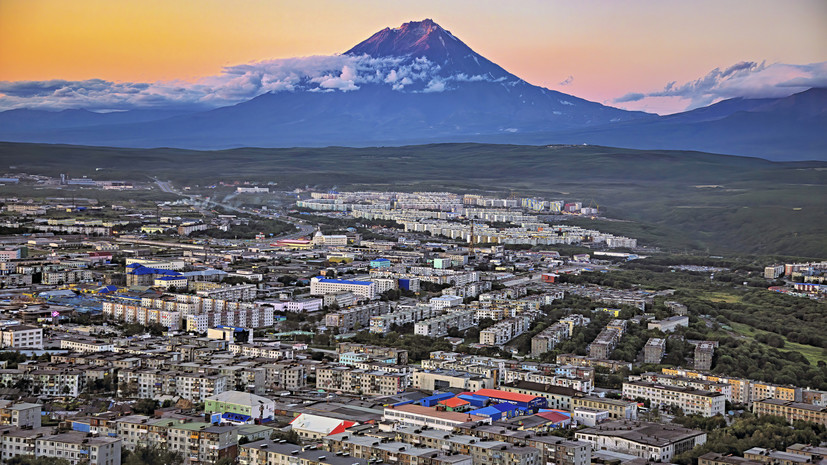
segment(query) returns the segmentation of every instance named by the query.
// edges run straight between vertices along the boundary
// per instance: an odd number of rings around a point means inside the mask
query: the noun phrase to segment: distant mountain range
[[[529,84],[480,55],[433,21],[426,20],[384,29],[344,53],[344,57],[358,61],[360,69],[353,71],[376,78],[355,85],[343,74],[324,84],[306,77],[294,89],[268,93],[238,104],[206,111],[172,111],[138,110],[97,114],[83,109],[54,112],[35,110],[12,110],[0,113],[0,140],[10,141],[136,147],[170,147],[212,149],[249,146],[270,147],[343,145],[348,146],[398,145],[461,141],[542,144],[596,144],[631,148],[698,150],[782,160],[811,159],[827,160],[827,89],[813,89],[782,99],[732,99],[692,111],[662,117],[641,112],[626,111]]]

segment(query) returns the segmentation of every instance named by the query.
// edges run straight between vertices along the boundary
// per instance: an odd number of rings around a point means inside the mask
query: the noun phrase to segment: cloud
[[[446,87],[445,81],[440,79],[432,79],[428,84],[425,89],[423,89],[422,93],[443,92]]]
[[[613,100],[614,103],[620,103],[640,101],[646,97],[646,94],[640,93],[631,92]]]
[[[573,76],[569,75],[567,78],[562,81],[558,83],[561,86],[565,86],[570,85],[573,81],[574,80]]]
[[[660,90],[644,93],[632,92],[613,100],[614,103],[638,102],[642,100],[656,98],[677,98],[686,105],[687,110],[709,105],[725,99],[736,98],[774,98],[783,97],[815,87],[827,86],[827,62],[799,65],[776,63],[768,65],[764,62],[744,61],[734,64],[724,69],[716,68],[698,79],[680,84],[676,82],[669,82]]]
[[[365,84],[388,85],[396,91],[443,91],[447,80],[484,80],[483,76],[446,76],[439,65],[423,57],[413,59],[405,57],[374,58],[367,56],[334,55],[304,57],[261,61],[226,67],[217,75],[204,77],[194,82],[174,81],[161,81],[150,83],[116,82],[99,79],[76,81],[63,80],[0,82],[0,111],[18,108],[57,110],[82,108],[94,111],[112,111],[142,108],[165,109],[207,109],[239,103],[268,92],[323,91],[349,92],[358,90]]]

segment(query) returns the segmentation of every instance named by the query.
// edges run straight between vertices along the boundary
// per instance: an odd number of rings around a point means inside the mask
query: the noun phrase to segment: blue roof
[[[186,277],[182,276],[163,276],[159,278],[155,278],[157,279],[165,281],[175,280],[186,279]]]
[[[250,420],[251,416],[247,415],[239,414],[237,413],[227,412],[222,415],[222,418],[232,421],[239,422],[246,422]]]
[[[490,406],[479,409],[466,412],[471,415],[492,416],[497,416],[501,415],[502,411],[498,409],[493,406]]]
[[[372,260],[372,261],[377,262],[388,262],[391,260],[384,258],[377,258]]]
[[[156,275],[173,276],[183,276],[180,272],[169,270],[153,268],[148,267],[138,264],[132,264],[127,266],[127,268],[133,268],[130,274],[135,275],[148,275],[152,274]]]
[[[512,411],[520,408],[515,405],[516,404],[504,403],[497,403],[499,404],[494,404],[490,406],[489,407],[493,408],[501,412]]]
[[[370,281],[341,280],[324,278],[320,276],[317,278],[319,282],[324,283],[340,284],[363,285],[370,285],[374,283]]]

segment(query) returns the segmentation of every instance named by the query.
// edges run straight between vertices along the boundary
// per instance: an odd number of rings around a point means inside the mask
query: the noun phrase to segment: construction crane
[[[471,220],[471,231],[469,245],[469,260],[475,258],[475,224],[472,218]]]
[[[590,202],[588,209],[592,209],[592,208],[597,212],[595,213],[591,213],[590,216],[592,219],[597,218],[595,217],[599,215],[599,205],[592,199]]]

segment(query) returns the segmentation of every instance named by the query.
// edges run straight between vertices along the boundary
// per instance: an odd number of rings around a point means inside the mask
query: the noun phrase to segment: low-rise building
[[[226,421],[232,423],[251,423],[257,420],[260,422],[266,419],[273,419],[275,407],[275,402],[268,398],[245,392],[235,391],[226,391],[219,394],[208,397],[204,400],[205,405],[204,409],[206,414],[214,413],[218,413],[222,414],[222,421]]]
[[[575,435],[577,439],[591,443],[594,450],[603,449],[633,455],[647,460],[663,462],[669,462],[676,456],[706,442],[707,436],[705,432],[676,426],[669,426],[651,423],[630,423],[618,421],[604,423],[597,427],[588,428],[578,431]]]
[[[665,332],[673,332],[680,326],[687,327],[689,324],[689,320],[688,316],[682,315],[674,315],[661,320],[650,321],[648,324],[648,329],[656,329]]]

